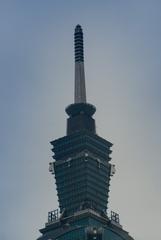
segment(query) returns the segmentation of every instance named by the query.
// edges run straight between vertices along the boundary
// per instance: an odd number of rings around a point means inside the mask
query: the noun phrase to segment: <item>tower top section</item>
[[[75,55],[75,97],[74,102],[77,103],[86,103],[86,95],[85,80],[84,63],[84,59],[83,42],[83,33],[82,29],[80,25],[77,25],[75,28],[74,37]]]

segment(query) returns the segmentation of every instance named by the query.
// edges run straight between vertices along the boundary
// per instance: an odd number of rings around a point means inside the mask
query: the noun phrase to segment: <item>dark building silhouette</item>
[[[97,135],[93,116],[96,110],[96,107],[86,102],[86,94],[85,81],[84,64],[83,41],[83,34],[81,26],[77,25],[75,29],[74,39],[75,37],[75,97],[74,104],[69,105],[66,109],[66,113],[68,114],[67,125],[67,135],[51,142],[53,149],[54,156],[53,157],[55,161],[50,163],[49,171],[55,175],[60,212],[60,215],[57,209],[48,213],[48,221],[45,225],[45,228],[41,229],[42,236],[37,239],[39,240],[124,240],[132,240],[133,238],[129,236],[127,232],[123,229],[119,222],[119,215],[113,212],[108,217],[107,213],[110,179],[113,175],[115,171],[115,166],[110,163],[111,158],[110,158],[112,143],[104,139]]]

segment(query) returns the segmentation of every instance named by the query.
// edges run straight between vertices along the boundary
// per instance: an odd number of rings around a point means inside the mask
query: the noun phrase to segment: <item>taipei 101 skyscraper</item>
[[[51,142],[54,155],[53,157],[54,161],[49,164],[49,171],[55,176],[58,200],[59,202],[59,210],[54,210],[48,213],[48,220],[44,228],[40,230],[42,235],[36,240],[135,240],[121,227],[119,219],[119,215],[112,211],[107,215],[110,180],[115,172],[115,166],[110,163],[111,159],[110,155],[112,151],[111,152],[112,143],[98,136],[96,132],[95,121],[93,116],[97,108],[91,104],[87,103],[86,96],[83,43],[83,34],[81,26],[77,25],[75,29],[74,37],[75,51],[75,84],[74,103],[70,105],[65,109],[68,116],[67,123],[67,131],[66,136],[55,140]]]

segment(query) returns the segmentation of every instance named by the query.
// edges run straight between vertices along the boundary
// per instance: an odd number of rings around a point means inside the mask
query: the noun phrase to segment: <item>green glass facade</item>
[[[53,148],[54,153],[55,153],[54,157],[56,160],[54,164],[55,172],[56,183],[57,187],[60,211],[61,213],[65,209],[67,214],[72,214],[77,211],[89,207],[100,213],[106,213],[107,207],[109,187],[110,175],[111,164],[109,163],[110,159],[109,155],[111,152],[110,148],[112,145],[111,143],[101,138],[96,135],[84,130],[66,137],[56,140],[52,142]]]

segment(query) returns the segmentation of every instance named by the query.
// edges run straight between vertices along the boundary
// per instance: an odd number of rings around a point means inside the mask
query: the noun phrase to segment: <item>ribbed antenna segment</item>
[[[75,29],[74,37],[75,47],[75,101],[73,102],[78,103],[86,103],[86,96],[85,79],[84,64],[84,60],[83,43],[83,34],[82,29],[80,25],[77,25]]]
[[[75,29],[75,35],[74,33],[75,40],[74,38],[75,42],[75,62],[84,62],[84,58],[83,47],[83,34],[82,29],[80,25],[77,25]]]

